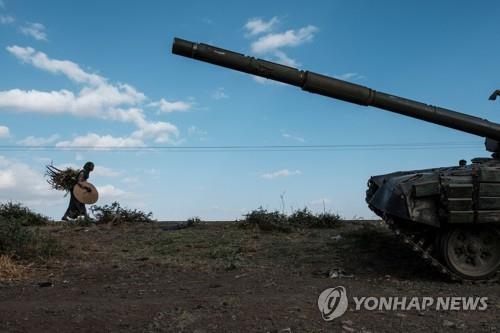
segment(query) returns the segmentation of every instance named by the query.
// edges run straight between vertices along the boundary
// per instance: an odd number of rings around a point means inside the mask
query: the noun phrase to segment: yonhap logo
[[[320,295],[318,299],[318,306],[321,313],[322,317],[325,321],[330,321],[343,315],[346,311],[348,307],[348,300],[346,290],[343,286],[337,286],[339,287],[329,288],[323,291]]]
[[[472,296],[445,296],[433,297],[425,296],[421,297],[393,296],[371,297],[363,296],[352,296],[353,306],[349,311],[424,311],[428,310],[441,311],[484,311],[488,309],[488,297]],[[341,286],[326,289],[318,296],[318,307],[324,321],[331,321],[341,316],[347,311],[349,303],[347,295],[346,288]]]

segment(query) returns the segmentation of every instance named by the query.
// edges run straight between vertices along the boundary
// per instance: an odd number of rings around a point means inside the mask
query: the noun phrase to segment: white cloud
[[[45,53],[37,51],[30,47],[22,47],[15,45],[5,48],[11,53],[24,62],[32,65],[37,68],[56,74],[63,74],[71,80],[80,83],[89,83],[93,85],[103,85],[107,80],[105,78],[98,75],[85,72],[78,64],[67,60],[50,59]]]
[[[18,89],[12,89],[7,91],[0,91],[0,108],[12,108],[20,111],[29,112],[52,113],[63,113],[71,111],[75,102],[75,97],[72,92],[66,90],[46,92],[31,90],[27,91]]]
[[[316,27],[310,25],[297,30],[288,30],[282,33],[271,33],[261,37],[256,41],[251,44],[252,51],[258,54],[272,53],[274,51],[284,47],[295,47],[312,40],[317,29]]]
[[[128,137],[114,137],[110,135],[104,135],[102,136],[95,133],[88,133],[87,135],[75,137],[73,140],[61,141],[56,144],[57,147],[66,148],[74,147],[99,148],[120,148],[135,147],[144,146],[143,141],[139,139]]]
[[[259,18],[253,18],[248,20],[244,26],[244,27],[247,31],[247,35],[249,36],[253,36],[259,34],[271,31],[275,25],[280,21],[277,17],[273,17],[268,21],[266,22]]]
[[[24,139],[19,141],[18,143],[25,146],[41,146],[50,144],[58,140],[61,137],[57,134],[55,134],[48,137],[39,137],[29,136]]]
[[[138,108],[130,108],[126,109],[120,108],[110,108],[106,116],[108,119],[115,120],[123,122],[129,122],[138,125],[146,122],[144,113],[142,109]]]
[[[68,113],[76,116],[97,118],[132,123],[137,127],[131,138],[117,138],[119,144],[128,145],[131,141],[134,145],[145,139],[151,139],[159,143],[174,143],[179,136],[179,132],[176,126],[167,122],[153,122],[147,121],[143,110],[139,106],[147,100],[146,96],[130,85],[121,83],[115,84],[109,83],[107,78],[96,74],[87,72],[74,62],[49,58],[45,53],[37,51],[30,47],[10,46],[6,49],[23,62],[50,73],[64,75],[70,80],[83,86],[77,94],[64,89],[57,91],[46,91],[13,89],[5,91],[0,91],[0,108],[25,112],[33,112],[49,114],[63,114]],[[184,111],[190,108],[191,104],[183,102],[171,102],[161,99],[158,103],[150,103],[158,106],[165,112]],[[98,141],[105,138],[108,142],[109,136],[102,136]],[[91,137],[92,141],[96,141],[97,137]],[[67,140],[63,143],[68,144]]]
[[[88,117],[95,117],[113,119],[114,115],[113,107],[122,104],[130,104],[134,102],[134,97],[117,87],[105,85],[94,88],[83,88],[77,96],[72,91],[64,90],[45,92],[47,91],[13,89],[5,91],[0,91],[0,108],[8,108],[17,110],[23,112],[31,112],[51,114],[58,114],[69,113],[77,116]]]
[[[135,177],[126,177],[122,179],[122,182],[129,185],[130,186],[135,186],[140,184],[140,182],[139,178]]]
[[[36,40],[43,41],[47,41],[47,35],[45,31],[45,27],[43,24],[34,22],[36,23],[27,22],[25,25],[20,27],[21,32],[26,35],[35,38]]]
[[[283,138],[295,141],[302,142],[302,143],[305,142],[305,139],[302,137],[288,133],[284,131],[282,131],[282,136]]]
[[[353,80],[353,81],[357,80],[361,80],[365,79],[365,76],[359,74],[354,72],[348,72],[350,73],[345,73],[340,75],[336,75],[333,77],[335,77],[342,80]]]
[[[16,181],[15,179],[13,170],[0,170],[0,190],[7,190],[12,188],[16,185]]]
[[[315,26],[311,25],[298,29],[291,29],[284,32],[269,32],[278,20],[275,17],[268,22],[257,19],[249,20],[245,26],[249,32],[247,36],[254,36],[260,33],[267,33],[254,40],[251,44],[251,51],[257,54],[270,56],[271,60],[290,67],[299,67],[300,63],[286,54],[283,50],[283,48],[292,47],[296,47],[305,43],[313,40],[314,36],[318,29]],[[260,83],[268,83],[265,79],[254,78],[254,80]],[[247,26],[251,23],[249,27]]]
[[[293,171],[291,171],[287,169],[283,169],[278,171],[267,173],[265,173],[261,175],[261,178],[266,179],[273,179],[281,177],[286,177],[298,175],[301,175],[301,171],[297,170]]]
[[[284,65],[292,67],[298,67],[301,65],[297,61],[287,56],[284,52],[279,50],[275,50],[274,53],[275,57],[277,58],[277,62]]]
[[[146,121],[142,109],[134,108],[128,109],[112,109],[109,114],[110,118],[116,120],[133,123],[139,128],[132,133],[132,137],[141,140],[152,138],[158,143],[176,143],[180,133],[177,127],[170,123],[161,121],[155,122],[150,122]]]
[[[219,100],[224,99],[230,98],[229,97],[225,92],[224,88],[220,87],[221,88],[217,88],[211,95],[211,98],[215,100]]]
[[[5,25],[14,23],[15,22],[15,18],[11,16],[7,15],[0,15],[0,24],[5,24]]]
[[[0,155],[0,167],[4,167],[9,165],[10,161],[6,158],[4,156]]]
[[[207,132],[193,125],[188,128],[188,135],[191,136],[203,136],[207,135]]]
[[[159,101],[150,103],[149,106],[153,107],[157,107],[160,111],[168,113],[172,112],[181,111],[187,111],[192,107],[191,103],[189,103],[181,101],[176,101],[170,102],[166,100],[162,97]]]
[[[0,155],[0,202],[12,201],[21,202],[27,205],[38,205],[44,207],[47,205],[56,203],[65,200],[62,192],[52,190],[41,172],[36,171],[26,164],[15,160],[10,160]]]
[[[150,138],[154,138],[155,143],[176,143],[179,136],[179,131],[176,126],[172,124],[167,122],[145,122],[140,125],[138,130],[132,133],[132,138],[139,140],[144,140]],[[175,137],[176,139],[171,138]]]
[[[1,126],[0,124],[0,139],[2,139],[10,137],[10,131],[8,127],[4,126]]]
[[[96,165],[94,170],[93,172],[96,176],[107,177],[117,177],[121,175],[123,173],[121,172],[104,166]]]
[[[70,61],[49,59],[43,52],[38,52],[29,47],[9,46],[7,50],[25,63],[29,63],[35,67],[52,73],[65,75],[69,79],[77,83],[86,84],[78,94],[65,90],[45,92],[47,91],[13,89],[5,91],[0,91],[0,108],[12,108],[23,111],[46,113],[69,113],[80,116],[88,116],[106,118],[113,108],[123,105],[135,105],[143,102],[146,98],[144,94],[127,84],[107,84],[107,79],[98,75],[85,72],[76,64]]]
[[[110,201],[130,196],[130,193],[125,191],[118,188],[113,185],[107,184],[108,185],[97,186],[97,189],[99,193],[100,199],[100,201]]]

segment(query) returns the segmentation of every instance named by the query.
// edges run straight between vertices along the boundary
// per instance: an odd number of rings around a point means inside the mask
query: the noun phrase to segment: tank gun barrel
[[[309,71],[305,71],[268,61],[248,56],[202,43],[195,43],[175,37],[172,47],[172,53],[258,76],[296,86],[306,91],[364,106],[371,106],[469,133],[494,140],[500,142],[500,125],[477,117],[381,92],[359,85]],[[490,142],[487,146],[488,150],[497,152],[499,144]]]

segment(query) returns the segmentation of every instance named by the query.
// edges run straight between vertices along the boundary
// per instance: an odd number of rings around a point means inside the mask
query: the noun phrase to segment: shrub
[[[338,221],[339,223],[342,219],[342,218],[339,214],[327,212],[324,212],[317,215],[317,219],[314,224],[309,227],[314,228],[333,228],[337,226],[338,226]]]
[[[272,231],[274,230],[288,232],[295,228],[331,228],[336,227],[341,218],[338,214],[327,212],[316,214],[312,212],[306,207],[301,210],[297,210],[288,216],[278,211],[269,211],[260,207],[245,215],[245,219],[238,222],[241,227],[258,226],[260,230],[268,231]]]
[[[33,240],[34,236],[33,232],[26,227],[22,225],[20,221],[10,218],[5,218],[1,217],[0,220],[0,254],[18,255],[22,255],[25,251],[28,246]]]
[[[240,227],[255,227],[255,226],[264,231],[271,231],[275,230],[277,231],[288,232],[292,230],[288,222],[287,216],[282,213],[278,211],[269,211],[261,207],[257,208],[259,209],[254,210],[249,213],[245,215],[245,219],[239,222]]]
[[[0,218],[5,219],[9,219],[18,221],[21,225],[25,226],[29,226],[44,225],[51,221],[49,218],[42,215],[34,212],[19,203],[7,202],[9,203],[0,204]]]
[[[186,224],[185,222],[186,227],[192,227],[197,226],[201,224],[201,219],[198,217],[192,217],[188,219],[187,218]]]
[[[152,212],[146,213],[136,209],[132,210],[127,208],[122,208],[118,202],[114,202],[110,205],[99,206],[95,205],[91,206],[91,211],[95,218],[95,223],[111,223],[115,224],[128,223],[146,223],[155,222],[152,218]]]
[[[289,223],[297,227],[308,227],[313,225],[317,219],[317,216],[312,213],[307,207],[306,207],[301,210],[296,210],[288,217]]]
[[[35,257],[48,257],[53,255],[59,250],[59,243],[53,238],[42,234],[39,229],[33,229],[24,225],[21,220],[9,218],[0,217],[0,255],[7,255],[27,259]]]
[[[306,207],[301,210],[297,210],[288,217],[290,224],[298,227],[317,228],[331,228],[336,226],[341,219],[340,215],[328,212],[316,214],[312,212]]]

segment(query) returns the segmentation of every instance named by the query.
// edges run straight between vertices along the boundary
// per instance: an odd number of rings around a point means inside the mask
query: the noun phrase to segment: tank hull
[[[371,177],[369,181],[366,199],[369,206],[375,213],[383,218],[387,215],[413,223],[420,223],[440,228],[452,224],[500,223],[500,163],[499,159],[478,158],[470,165],[398,172]]]
[[[500,165],[499,159],[479,158],[473,160],[473,164],[460,166],[398,172],[370,177],[368,184],[366,200],[370,208],[390,225],[395,232],[413,251],[418,253],[435,268],[457,280],[488,280],[495,276],[500,266]]]

